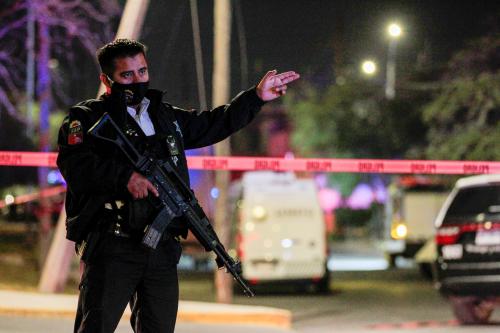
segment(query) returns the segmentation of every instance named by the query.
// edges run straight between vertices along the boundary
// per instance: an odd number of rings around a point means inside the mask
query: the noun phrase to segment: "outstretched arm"
[[[255,116],[265,102],[273,100],[286,93],[287,84],[298,79],[300,75],[294,71],[290,71],[278,74],[275,69],[266,73],[257,86],[239,94],[228,104],[217,107],[209,112],[187,112],[174,108],[175,117],[179,124],[183,135],[184,145],[185,149],[190,149],[202,147],[216,143],[226,138],[233,133],[247,125]]]
[[[267,72],[256,87],[256,92],[259,97],[264,101],[270,101],[275,99],[286,93],[287,88],[287,84],[296,80],[301,77],[299,74],[293,71],[289,71],[282,73],[277,74],[277,70],[273,70]]]

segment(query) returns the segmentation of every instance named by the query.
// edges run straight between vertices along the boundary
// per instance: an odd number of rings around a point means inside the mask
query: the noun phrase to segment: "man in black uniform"
[[[170,160],[186,183],[189,184],[187,164],[184,150],[215,144],[243,127],[252,120],[263,104],[286,93],[287,83],[300,78],[295,72],[278,73],[270,70],[256,86],[239,94],[230,103],[205,112],[185,111],[162,101],[162,92],[148,88],[149,77],[144,45],[134,40],[119,39],[98,49],[97,56],[101,69],[100,80],[106,87],[106,93],[98,99],[84,101],[72,107],[60,130],[58,142],[59,150],[57,164],[67,182],[66,210],[68,215],[67,226],[67,237],[78,245],[86,244],[84,259],[85,267],[82,278],[74,332],[114,332],[128,302],[132,308],[131,324],[135,332],[174,332],[178,303],[177,265],[181,251],[177,238],[188,233],[182,219],[173,221],[156,249],[149,249],[141,245],[144,230],[156,214],[147,196],[158,196],[157,190],[148,179],[134,170],[115,147],[87,135],[88,129],[107,111],[141,153],[146,152],[161,160]]]

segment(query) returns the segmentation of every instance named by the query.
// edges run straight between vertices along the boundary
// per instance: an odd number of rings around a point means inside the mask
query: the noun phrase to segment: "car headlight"
[[[397,240],[406,238],[408,231],[407,227],[406,225],[402,223],[397,223],[399,224],[394,225],[391,231],[391,236],[393,239],[397,239]]]

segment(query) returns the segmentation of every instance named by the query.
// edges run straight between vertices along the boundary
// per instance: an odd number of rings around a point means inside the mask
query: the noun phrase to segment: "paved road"
[[[208,333],[267,333],[325,333],[329,332],[364,333],[382,332],[421,333],[496,333],[500,331],[500,325],[459,327],[454,319],[448,303],[438,295],[430,282],[421,279],[417,270],[411,269],[403,270],[360,272],[333,272],[332,277],[333,292],[327,295],[301,294],[281,294],[276,292],[270,295],[260,294],[258,298],[251,299],[237,298],[240,303],[264,305],[285,308],[292,311],[294,319],[292,329],[288,331],[266,327],[261,327],[179,323],[176,332],[181,333],[201,332]],[[71,332],[72,319],[14,317],[0,316],[0,333],[56,333]],[[117,333],[131,332],[127,322],[121,322]],[[500,309],[497,309],[493,319],[500,323]]]
[[[286,290],[259,291],[257,297],[251,299],[240,296],[235,296],[235,303],[276,307],[290,310],[293,315],[293,327],[289,331],[264,327],[218,325],[208,325],[179,323],[176,332],[181,333],[201,332],[208,333],[259,333],[263,332],[276,333],[280,332],[303,333],[362,333],[375,331],[397,333],[401,332],[430,333],[500,333],[500,325],[460,327],[455,321],[449,305],[437,292],[430,281],[423,280],[417,269],[407,268],[398,270],[368,271],[333,271],[331,278],[332,293],[324,295],[302,293],[288,294]],[[27,333],[47,333],[71,332],[72,319],[14,317],[0,316],[0,333],[14,332]],[[200,279],[199,283],[189,282],[190,289],[197,289],[197,295],[213,300],[213,287],[211,279]],[[349,259],[344,252],[337,251],[343,258],[352,263],[361,258],[363,262],[370,257],[380,261],[380,257],[371,253],[357,253]],[[117,333],[131,332],[127,322],[121,322]],[[494,314],[494,321],[500,323],[500,307]]]
[[[238,299],[241,303],[250,304],[257,302],[262,305],[278,307],[291,310],[293,315],[293,331],[302,333],[353,332],[359,333],[377,331],[384,332],[391,332],[446,333],[450,332],[469,333],[487,333],[500,332],[500,308],[496,309],[492,319],[496,324],[485,326],[473,326],[467,327],[459,326],[455,320],[450,307],[446,300],[442,298],[434,288],[432,282],[423,279],[416,268],[407,268],[398,270],[370,271],[332,272],[332,293],[328,295],[312,295],[308,294],[288,295],[275,294],[271,295],[260,294],[258,298],[250,300]]]
[[[253,299],[237,298],[238,303],[252,304],[279,307],[291,310],[294,316],[293,327],[288,333],[326,333],[334,332],[351,333],[378,332],[455,333],[496,333],[500,331],[500,325],[461,327],[457,326],[447,302],[438,295],[430,282],[422,280],[417,270],[411,269],[402,270],[361,272],[333,272],[332,277],[333,292],[327,295],[301,294],[287,294],[276,292],[272,294],[259,293],[258,297]],[[48,333],[71,332],[72,319],[14,317],[0,316],[0,333],[14,332],[27,333]],[[287,331],[265,327],[217,325],[208,325],[179,323],[176,332],[183,333],[199,332],[212,333],[228,333],[232,332],[251,333],[282,333]],[[117,333],[131,332],[127,322],[122,322]],[[494,320],[500,323],[500,308],[494,314]]]

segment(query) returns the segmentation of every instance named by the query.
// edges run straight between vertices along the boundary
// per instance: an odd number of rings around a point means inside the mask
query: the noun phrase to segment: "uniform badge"
[[[70,124],[69,127],[68,144],[70,145],[74,145],[83,143],[83,130],[81,124],[81,122],[77,120],[73,120]]]
[[[166,139],[166,140],[170,155],[177,155],[179,154],[179,150],[177,146],[176,141],[173,135],[168,135],[168,136]]]

